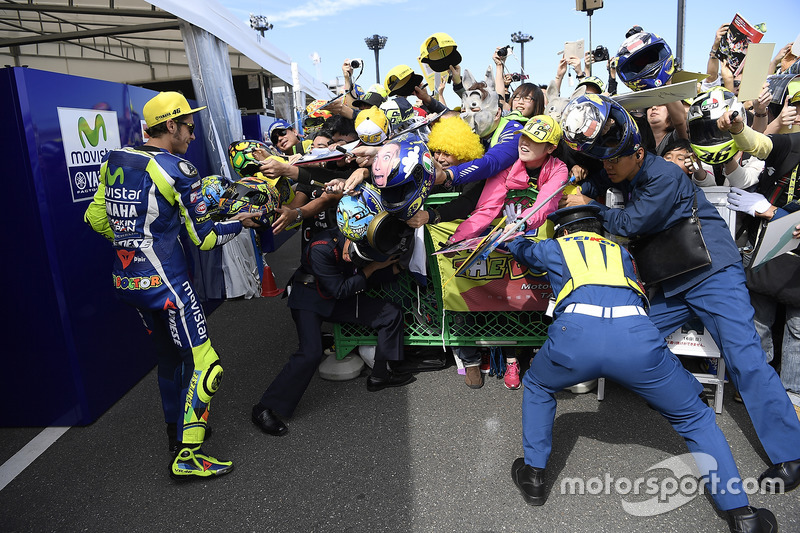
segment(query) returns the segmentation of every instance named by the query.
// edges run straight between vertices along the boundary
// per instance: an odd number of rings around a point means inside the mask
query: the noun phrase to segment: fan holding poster
[[[721,61],[726,61],[734,76],[738,76],[741,72],[749,44],[760,42],[766,30],[766,24],[762,23],[754,25],[751,24],[737,12],[728,28],[728,30],[723,36],[720,42],[717,56]]]

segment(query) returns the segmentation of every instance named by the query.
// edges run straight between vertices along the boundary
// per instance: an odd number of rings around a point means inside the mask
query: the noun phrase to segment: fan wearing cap
[[[510,167],[487,179],[478,202],[478,206],[466,220],[460,224],[450,241],[455,242],[478,236],[488,228],[494,219],[500,216],[507,205],[515,206],[515,198],[509,196],[511,191],[525,189],[533,189],[537,191],[537,201],[520,214],[523,218],[530,210],[539,209],[527,222],[528,229],[532,230],[542,225],[548,215],[557,209],[560,195],[556,195],[541,209],[542,201],[561,187],[568,178],[568,171],[565,163],[553,155],[559,145],[562,134],[560,126],[552,117],[545,115],[537,115],[529,120],[523,129],[516,132],[518,139],[518,159]]]
[[[639,282],[631,256],[623,247],[604,237],[600,206],[587,205],[561,209],[549,215],[555,226],[555,238],[536,242],[520,236],[505,245],[517,261],[535,272],[547,273],[556,301],[547,340],[532,361],[530,370],[525,373],[522,415],[524,457],[515,459],[510,474],[526,503],[539,507],[546,502],[546,468],[552,448],[552,433],[556,412],[556,393],[564,388],[603,376],[609,377],[642,397],[662,415],[684,439],[704,478],[711,476],[720,482],[713,487],[706,485],[716,506],[730,515],[730,531],[777,531],[776,519],[769,510],[750,508],[736,465],[725,437],[716,424],[715,413],[698,397],[704,388],[676,359],[667,348],[664,337],[647,317],[647,298]],[[772,524],[775,530],[761,529],[759,524]]]
[[[210,342],[205,317],[189,276],[189,268],[179,238],[179,230],[184,226],[190,240],[203,251],[230,241],[246,226],[257,227],[254,221],[261,213],[241,213],[222,223],[212,220],[201,190],[202,181],[195,166],[181,157],[195,137],[196,113],[206,107],[192,108],[184,96],[176,92],[161,92],[146,103],[143,110],[149,138],[145,145],[112,150],[102,160],[98,190],[85,214],[85,222],[112,242],[116,254],[112,272],[116,294],[121,300],[137,309],[151,338],[158,356],[158,379],[172,460],[169,473],[176,479],[220,476],[232,470],[234,464],[207,455],[201,448],[206,432],[209,404],[219,385],[223,372],[217,355]],[[124,343],[125,333],[121,327],[118,337]]]
[[[486,180],[475,210],[458,227],[448,242],[456,242],[478,236],[489,229],[493,221],[505,212],[510,223],[519,216],[523,217],[533,210],[539,210],[527,221],[527,228],[532,231],[542,226],[548,215],[557,209],[560,194],[556,194],[543,206],[544,199],[549,197],[563,185],[568,178],[567,166],[553,154],[561,141],[561,128],[551,116],[538,115],[529,119],[523,129],[518,131],[518,159],[511,166]],[[511,390],[519,389],[520,383],[520,367],[515,357],[506,359],[506,371],[504,375],[504,385]],[[520,201],[524,198],[519,195],[520,190],[531,190],[536,192],[536,201],[524,210]]]
[[[643,150],[635,122],[618,103],[604,96],[587,95],[572,102],[565,110],[562,124],[566,141],[578,150],[602,161],[608,180],[623,191],[624,206],[620,208],[609,208],[591,200],[604,193],[609,186],[591,178],[581,183],[582,194],[562,197],[562,205],[590,204],[599,206],[604,229],[612,234],[625,237],[656,236],[695,214],[712,263],[664,280],[649,288],[651,305],[650,317],[664,338],[697,315],[721,349],[732,382],[742,397],[761,443],[773,464],[763,475],[768,485],[774,484],[774,477],[781,477],[787,490],[800,485],[800,453],[795,443],[800,441],[800,422],[777,374],[768,364],[753,322],[753,313],[740,254],[728,227],[715,208],[684,173],[675,165]],[[733,132],[742,134],[742,125],[737,124]],[[788,472],[781,469],[790,464]]]
[[[296,154],[303,154],[310,149],[311,140],[304,140],[298,135],[296,131],[286,120],[278,119],[271,124],[268,129],[268,137],[273,145],[281,152],[288,156]]]
[[[264,432],[276,436],[284,436],[289,430],[280,417],[291,418],[323,357],[321,327],[323,322],[357,324],[377,330],[377,346],[375,362],[366,383],[368,391],[375,392],[391,387],[404,386],[414,381],[414,375],[393,371],[390,367],[403,358],[403,311],[397,303],[363,294],[380,275],[391,275],[398,258],[391,257],[381,261],[359,260],[365,256],[363,249],[355,245],[364,242],[371,220],[378,214],[361,198],[352,198],[348,196],[342,199],[337,209],[337,228],[322,231],[301,252],[300,265],[290,280],[291,289],[288,304],[297,329],[298,347],[252,409],[252,422]]]
[[[302,221],[301,236],[301,249],[321,231],[335,226],[335,214],[336,206],[341,196],[340,192],[332,192],[327,185],[336,180],[349,178],[355,173],[360,174],[362,178],[368,174],[368,170],[357,168],[356,162],[347,162],[343,159],[324,166],[315,166],[309,165],[297,166],[271,158],[262,162],[260,169],[266,177],[285,176],[297,181],[295,197],[290,204],[279,207],[280,214],[272,225],[273,234],[276,234]],[[328,119],[322,132],[331,142],[325,146],[329,148],[356,140],[357,136],[352,120],[337,115]]]

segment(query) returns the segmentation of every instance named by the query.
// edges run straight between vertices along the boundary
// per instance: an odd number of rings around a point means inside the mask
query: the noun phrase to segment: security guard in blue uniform
[[[527,503],[538,506],[545,503],[545,468],[551,451],[557,392],[567,387],[603,376],[622,384],[642,397],[665,417],[685,440],[704,478],[718,478],[720,491],[708,486],[717,507],[728,512],[731,531],[772,531],[778,527],[774,516],[769,510],[749,508],[747,495],[742,490],[740,477],[725,437],[716,424],[714,412],[699,398],[703,386],[670,355],[663,336],[647,317],[645,293],[638,282],[631,257],[621,246],[601,236],[602,226],[597,216],[600,209],[595,206],[577,206],[557,211],[548,217],[555,223],[555,238],[537,242],[519,236],[506,245],[517,261],[536,272],[547,273],[555,296],[554,321],[548,329],[548,339],[534,358],[523,379],[524,390],[522,410],[524,456],[513,463],[511,477]]]
[[[374,392],[389,387],[403,386],[415,380],[412,374],[392,372],[386,364],[403,359],[403,311],[396,303],[366,296],[364,292],[368,287],[368,279],[375,273],[395,264],[398,259],[392,258],[379,262],[365,262],[360,260],[358,245],[346,238],[338,227],[320,233],[306,246],[301,256],[301,265],[292,277],[288,304],[297,329],[299,347],[263,394],[260,401],[252,410],[252,421],[266,433],[277,436],[285,435],[289,429],[276,415],[291,417],[322,359],[323,349],[320,331],[323,322],[361,324],[377,330],[376,357],[371,376],[367,380],[367,390]]]
[[[656,234],[691,216],[695,197],[701,232],[711,259],[711,264],[667,279],[654,287],[649,315],[664,338],[696,315],[721,349],[732,382],[741,395],[758,436],[773,465],[762,474],[759,480],[775,491],[788,491],[800,486],[800,422],[777,374],[768,364],[754,325],[754,312],[751,305],[740,255],[727,226],[714,207],[678,166],[644,151],[635,122],[619,104],[603,96],[590,95],[574,100],[565,110],[562,121],[566,141],[587,155],[603,161],[604,173],[613,185],[623,190],[624,208],[609,208],[591,199],[605,193],[605,187],[591,181],[581,182],[582,195],[565,196],[561,206],[587,204],[599,206],[604,229],[612,234],[631,238]]]

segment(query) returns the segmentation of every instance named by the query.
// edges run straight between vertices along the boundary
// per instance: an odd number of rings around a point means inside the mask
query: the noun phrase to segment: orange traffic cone
[[[272,297],[283,293],[283,289],[278,289],[276,285],[274,276],[269,265],[265,265],[262,277],[261,286],[261,296],[266,297]]]

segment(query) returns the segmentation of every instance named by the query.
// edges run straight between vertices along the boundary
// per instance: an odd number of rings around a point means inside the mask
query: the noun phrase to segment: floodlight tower
[[[273,24],[269,23],[267,17],[262,15],[256,15],[250,12],[250,27],[260,33],[260,37],[262,38],[265,36],[265,32],[273,28]]]
[[[518,31],[512,34],[511,37],[512,42],[520,44],[520,54],[521,68],[523,75],[525,70],[524,63],[524,44],[533,40],[533,37],[527,34]]]
[[[379,51],[384,48],[387,40],[387,36],[380,36],[375,34],[372,36],[364,39],[366,44],[369,49],[374,51],[375,56],[376,72],[376,83],[380,84],[379,63]]]

